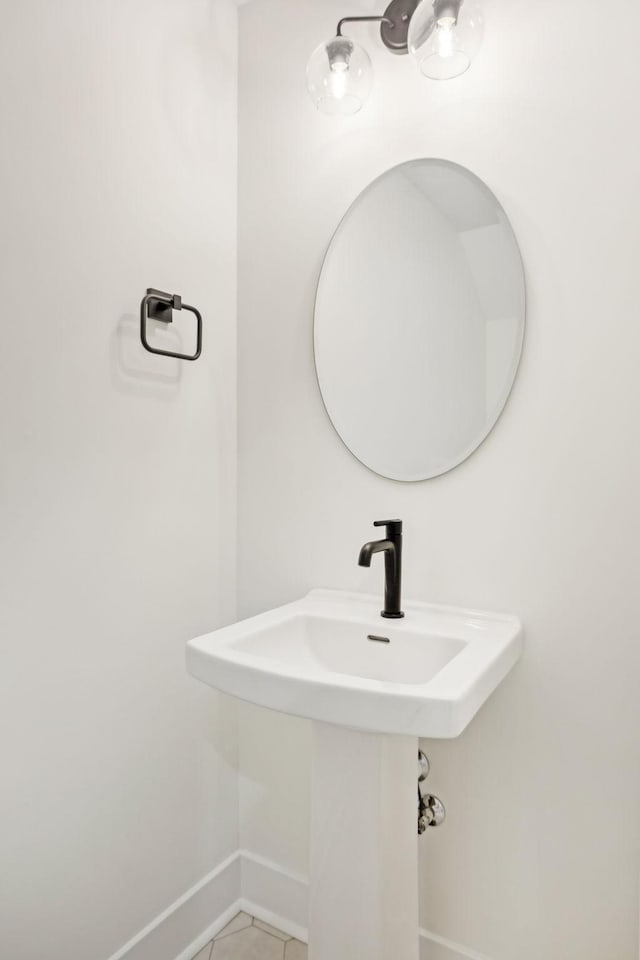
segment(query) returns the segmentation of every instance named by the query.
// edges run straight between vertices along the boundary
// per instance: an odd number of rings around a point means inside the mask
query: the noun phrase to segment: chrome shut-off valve
[[[445,808],[441,800],[432,794],[423,794],[421,784],[427,779],[430,769],[429,762],[425,754],[419,749],[418,757],[418,834],[422,835],[428,827],[436,827],[442,824],[446,816]]]

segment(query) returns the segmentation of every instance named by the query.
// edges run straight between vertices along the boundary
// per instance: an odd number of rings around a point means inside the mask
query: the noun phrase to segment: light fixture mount
[[[411,19],[418,5],[421,0],[392,0],[384,14],[384,18],[381,22],[380,33],[382,41],[387,48],[393,53],[402,55],[408,53],[408,32]]]

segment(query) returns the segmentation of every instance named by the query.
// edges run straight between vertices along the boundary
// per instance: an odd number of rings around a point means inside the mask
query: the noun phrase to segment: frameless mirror
[[[505,212],[487,186],[467,169],[444,160],[426,159],[404,163],[386,172],[361,193],[342,220],[329,246],[318,283],[314,324],[315,363],[320,389],[330,419],[346,446],[363,464],[384,477],[404,481],[423,480],[444,473],[462,462],[480,445],[496,423],[511,390],[521,354],[525,314],[524,274],[518,246]]]

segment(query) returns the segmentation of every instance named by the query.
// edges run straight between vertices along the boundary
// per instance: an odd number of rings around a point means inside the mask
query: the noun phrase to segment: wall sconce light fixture
[[[311,98],[319,111],[333,115],[348,115],[356,113],[362,106],[370,92],[373,80],[373,69],[367,51],[342,34],[345,23],[379,22],[381,40],[389,51],[396,54],[412,53],[424,77],[441,80],[457,77],[467,70],[481,42],[483,22],[478,0],[392,0],[383,15],[345,17],[339,21],[335,37],[316,48],[309,61],[307,69],[307,85]]]

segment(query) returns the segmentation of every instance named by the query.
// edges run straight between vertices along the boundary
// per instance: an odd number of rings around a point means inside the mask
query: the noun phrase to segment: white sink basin
[[[314,590],[303,599],[189,641],[187,648],[187,667],[195,677],[228,694],[282,712],[363,731],[449,739],[459,735],[519,658],[522,647],[522,628],[516,617],[412,602],[404,604],[405,619],[387,621],[380,616],[380,598],[338,591]]]

